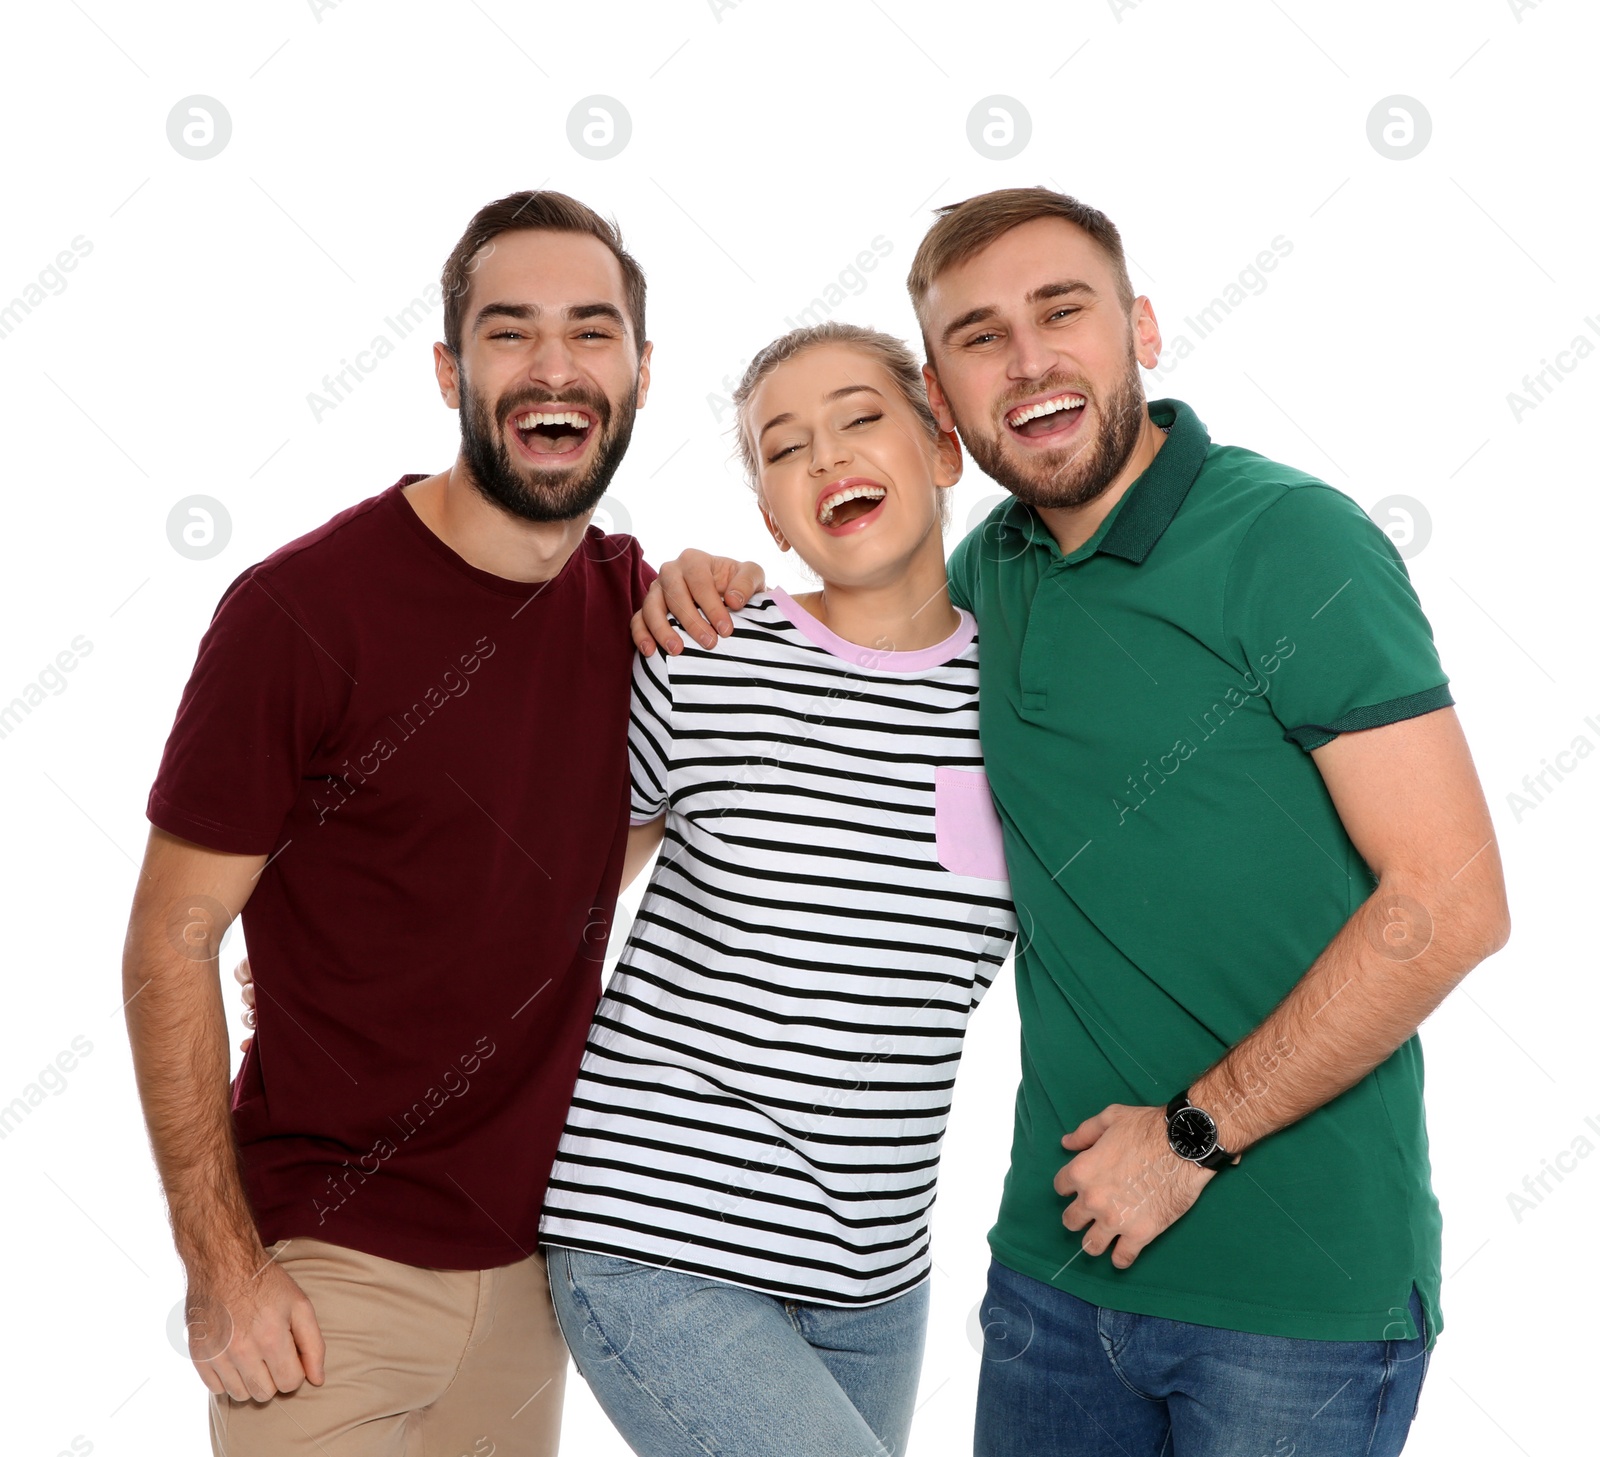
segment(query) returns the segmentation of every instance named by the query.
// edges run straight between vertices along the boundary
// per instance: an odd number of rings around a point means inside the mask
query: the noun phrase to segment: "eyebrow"
[[[1064,279],[1041,285],[1024,295],[1024,302],[1030,304],[1081,293],[1094,296],[1096,291],[1088,282],[1075,279]],[[999,311],[992,305],[985,305],[968,311],[947,325],[940,336],[940,343],[947,344],[959,332],[977,323],[996,317]]]
[[[861,383],[844,386],[832,391],[824,396],[824,403],[829,403],[858,392],[866,392],[882,398],[881,392],[869,385]],[[784,412],[771,418],[762,427],[757,437],[758,443],[770,429],[793,420],[795,417],[792,412]]]
[[[489,319],[494,317],[533,320],[538,318],[545,312],[539,305],[507,302],[493,302],[483,306],[474,317],[474,329],[480,327]],[[615,305],[604,301],[595,301],[567,306],[563,312],[566,319],[576,321],[602,317],[612,320],[620,327],[626,328],[624,316]]]

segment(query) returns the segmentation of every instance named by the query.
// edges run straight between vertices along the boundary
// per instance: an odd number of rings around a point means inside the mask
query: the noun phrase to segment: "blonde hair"
[[[793,330],[770,342],[753,357],[732,396],[737,414],[736,434],[739,455],[750,486],[761,499],[760,461],[748,416],[750,400],[759,384],[783,364],[810,348],[827,344],[842,344],[859,350],[880,362],[932,441],[942,434],[928,399],[920,365],[903,340],[871,328],[830,319],[817,325]],[[948,527],[950,520],[950,491],[939,489],[937,497],[941,527]]]

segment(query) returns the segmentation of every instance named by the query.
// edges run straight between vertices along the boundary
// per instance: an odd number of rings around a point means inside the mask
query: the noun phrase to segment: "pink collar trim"
[[[796,602],[782,588],[770,588],[770,595],[799,632],[818,647],[856,667],[901,672],[923,671],[943,665],[960,655],[976,636],[976,622],[971,613],[958,607],[960,625],[950,637],[927,648],[913,651],[892,651],[856,644],[843,639]]]

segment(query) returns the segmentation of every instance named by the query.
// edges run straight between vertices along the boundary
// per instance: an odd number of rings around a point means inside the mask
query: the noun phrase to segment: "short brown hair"
[[[1107,256],[1112,265],[1120,305],[1130,311],[1135,299],[1118,228],[1103,212],[1068,195],[1042,187],[1000,189],[935,209],[938,217],[918,247],[906,284],[927,344],[926,321],[923,316],[923,303],[935,279],[947,270],[967,261],[1010,230],[1040,218],[1059,218],[1086,232]]]
[[[445,262],[441,278],[446,346],[459,358],[463,314],[479,251],[494,238],[507,231],[536,230],[587,234],[599,240],[612,252],[621,267],[627,307],[638,351],[645,344],[645,279],[642,269],[625,248],[618,226],[566,194],[548,190],[515,192],[480,208]]]
[[[747,417],[748,404],[758,385],[782,363],[815,346],[837,343],[855,348],[881,363],[931,439],[937,440],[941,432],[927,395],[920,365],[902,340],[874,329],[837,320],[828,320],[814,326],[792,330],[762,348],[750,362],[731,398],[737,410],[736,429],[739,455],[751,487],[760,495],[760,462]],[[941,490],[938,495],[941,526],[949,526],[949,491]]]

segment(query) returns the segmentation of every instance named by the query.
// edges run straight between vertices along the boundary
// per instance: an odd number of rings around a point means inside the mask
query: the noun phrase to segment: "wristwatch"
[[[1166,1108],[1168,1142],[1173,1152],[1181,1158],[1213,1171],[1228,1167],[1235,1156],[1221,1146],[1215,1121],[1208,1113],[1190,1103],[1187,1088],[1173,1097]]]

